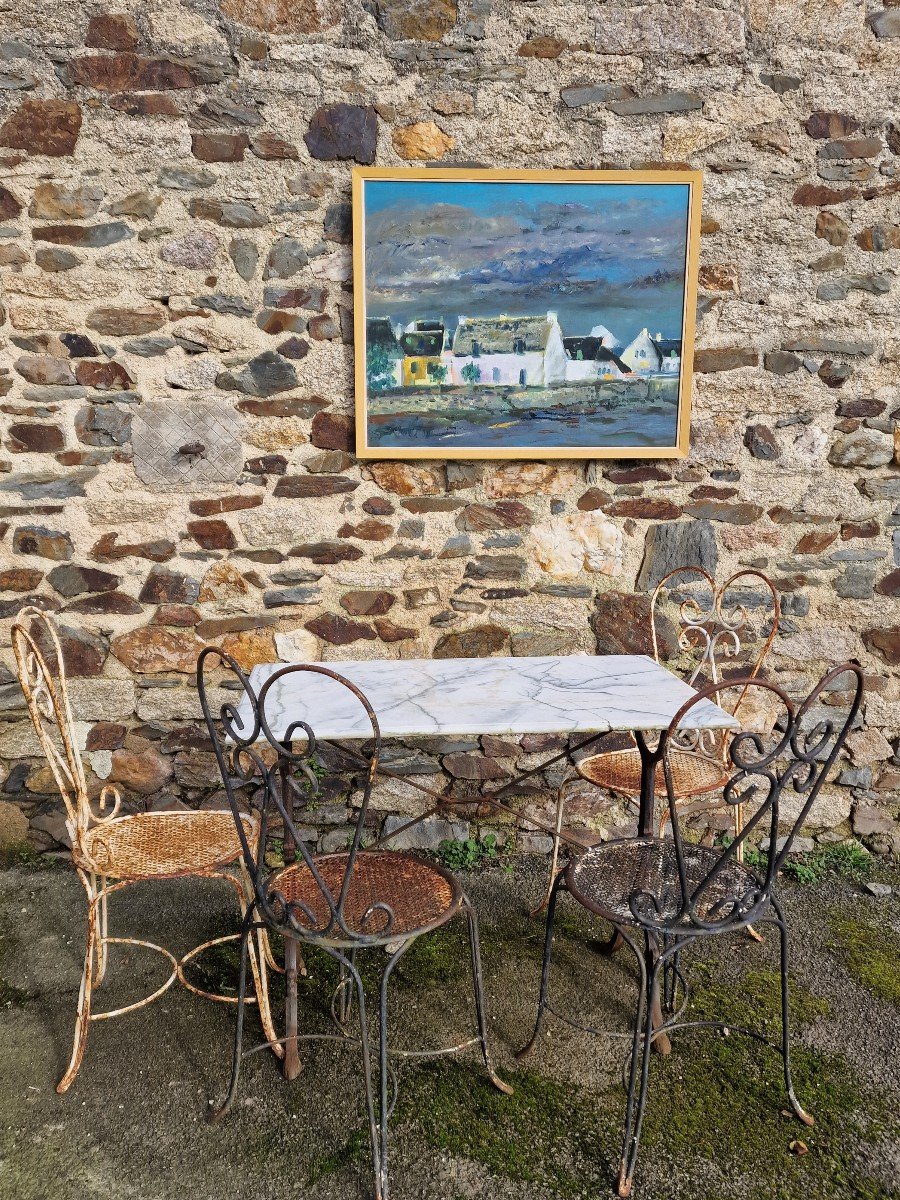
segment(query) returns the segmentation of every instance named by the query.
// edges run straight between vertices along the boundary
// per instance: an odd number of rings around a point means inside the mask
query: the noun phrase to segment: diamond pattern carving
[[[196,401],[188,403],[171,399],[142,403],[134,413],[132,424],[132,441],[135,471],[142,482],[151,490],[201,490],[212,484],[233,483],[243,468],[240,415],[227,403]]]

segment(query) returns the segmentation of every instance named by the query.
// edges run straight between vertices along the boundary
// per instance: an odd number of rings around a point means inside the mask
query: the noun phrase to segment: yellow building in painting
[[[444,338],[444,325],[438,322],[416,321],[399,338],[404,357],[402,361],[402,386],[406,387],[439,385],[446,378],[447,368],[443,360]]]

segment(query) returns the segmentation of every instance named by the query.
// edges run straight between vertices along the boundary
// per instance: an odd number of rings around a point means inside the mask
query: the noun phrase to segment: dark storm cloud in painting
[[[452,327],[457,316],[528,315],[555,309],[566,335],[583,334],[601,322],[625,343],[644,325],[671,337],[682,329],[688,189],[684,184],[479,183],[369,180],[366,185],[366,314],[408,321],[425,317],[444,317]]]

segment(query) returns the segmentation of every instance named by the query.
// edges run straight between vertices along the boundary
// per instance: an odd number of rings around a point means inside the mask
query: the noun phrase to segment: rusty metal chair
[[[90,797],[68,693],[62,646],[52,619],[41,609],[28,605],[19,612],[11,631],[19,678],[34,728],[65,805],[72,860],[88,897],[88,935],[77,1008],[73,1046],[69,1064],[56,1090],[63,1094],[75,1079],[84,1055],[90,1023],[133,1012],[160,997],[178,979],[189,991],[213,1000],[236,1003],[238,997],[210,993],[192,983],[186,975],[186,966],[205,950],[241,936],[236,933],[208,940],[179,958],[160,945],[141,939],[108,936],[108,897],[138,882],[189,877],[221,878],[234,888],[242,914],[246,906],[247,884],[240,865],[241,846],[229,811],[135,813],[120,816],[121,797],[115,785],[103,786],[94,804]],[[110,945],[139,946],[159,952],[172,967],[168,978],[150,996],[115,1009],[96,1013],[92,1008],[93,994],[105,979]],[[253,970],[263,1023],[271,1029],[265,982],[266,960],[253,949]],[[241,817],[248,834],[257,829],[255,816]]]
[[[693,687],[721,682],[725,660],[733,660],[735,672],[752,679],[757,676],[776,637],[780,619],[780,596],[767,576],[754,568],[737,571],[718,587],[710,574],[700,567],[680,567],[667,574],[654,589],[651,599],[649,628],[653,657],[661,665],[666,644],[686,658],[686,682]],[[677,744],[670,747],[670,768],[673,775],[676,803],[692,800],[691,814],[722,805],[698,800],[720,790],[728,774],[728,733],[708,731],[681,731]],[[575,764],[578,775],[589,783],[625,798],[628,803],[636,806],[641,777],[641,754],[632,736],[630,745],[593,754]],[[567,798],[572,794],[572,780],[566,780],[557,792],[555,832],[547,891],[532,916],[545,909],[557,866]],[[745,590],[754,579],[762,586],[765,602],[753,609]],[[656,772],[655,791],[658,800],[667,798],[661,763]],[[732,812],[735,836],[739,833],[743,814],[739,805]],[[734,717],[748,700],[746,692],[734,697]],[[660,815],[661,829],[667,819],[668,811],[664,806]],[[667,612],[674,594],[674,620]],[[678,592],[678,584],[693,590]]]
[[[637,959],[640,982],[627,1069],[627,1106],[618,1180],[619,1196],[630,1195],[646,1101],[652,1045],[676,1029],[711,1028],[746,1034],[781,1053],[787,1095],[794,1114],[807,1125],[814,1124],[795,1096],[791,1076],[789,1036],[788,932],[785,916],[776,893],[776,877],[843,745],[862,703],[863,675],[858,665],[849,662],[830,671],[797,709],[779,687],[757,678],[709,685],[686,703],[673,719],[666,734],[663,773],[673,836],[628,838],[599,845],[572,860],[554,881],[547,913],[546,937],[537,1018],[533,1036],[519,1054],[520,1059],[532,1051],[548,1011],[578,1028],[600,1032],[552,1009],[548,1001],[554,918],[560,892],[564,890],[590,912],[614,923]],[[682,1020],[690,992],[679,956],[702,939],[746,930],[752,924],[774,924],[780,933],[781,1040],[774,1043],[756,1031],[707,1020]],[[734,735],[728,746],[730,773],[723,787],[723,803],[744,806],[750,814],[734,840],[723,849],[688,843],[682,835],[675,766],[680,722],[695,705],[746,690],[767,700],[767,720]],[[756,831],[768,834],[770,847],[765,868],[754,872],[740,860],[740,850]],[[837,700],[849,708],[843,721],[829,716],[829,708]],[[791,828],[783,841],[779,841],[782,817]],[[796,794],[790,805],[782,803],[788,791]]]
[[[232,1073],[226,1098],[211,1118],[216,1122],[226,1116],[236,1095],[242,1059],[274,1042],[285,1047],[286,1075],[298,1074],[297,1042],[305,1039],[357,1045],[361,1051],[376,1200],[388,1199],[388,1124],[397,1100],[397,1080],[389,1059],[436,1057],[479,1046],[489,1080],[504,1093],[512,1091],[494,1072],[489,1052],[477,917],[453,874],[429,861],[406,853],[362,848],[371,791],[378,767],[381,741],[377,717],[363,693],[345,678],[321,664],[288,665],[270,676],[256,697],[247,675],[233,658],[213,646],[200,653],[197,669],[198,692],[242,845],[245,867],[254,892],[243,922],[241,967]],[[272,686],[289,673],[331,681],[335,697],[362,706],[372,732],[363,772],[356,782],[362,793],[346,852],[321,855],[310,852],[297,825],[298,815],[318,794],[320,773],[315,732],[304,721],[294,721],[276,737],[265,709]],[[396,1050],[388,1044],[388,985],[395,967],[416,939],[445,925],[461,913],[467,920],[478,1033],[460,1044],[436,1050]],[[243,1050],[247,949],[253,932],[278,934],[284,939],[287,982],[286,1036]],[[337,1032],[297,1034],[297,946],[316,947],[338,962],[339,978],[330,1008]],[[374,1072],[364,987],[356,959],[359,951],[378,950],[375,961],[382,965],[378,999],[378,1055]],[[222,705],[218,723],[213,716],[206,676],[218,663],[240,687],[240,700]],[[252,794],[260,812],[255,840],[243,827],[239,796]],[[358,1010],[358,1034],[348,1031],[354,999]],[[282,840],[281,856],[270,844]],[[285,866],[269,865],[282,856]]]

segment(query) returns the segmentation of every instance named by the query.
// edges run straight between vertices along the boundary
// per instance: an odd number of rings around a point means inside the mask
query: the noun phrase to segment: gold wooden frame
[[[695,332],[703,172],[694,170],[631,171],[432,168],[353,167],[352,180],[355,371],[356,456],[361,459],[438,459],[442,460],[505,459],[646,459],[685,458],[689,451],[690,412]],[[512,447],[508,449],[461,447],[450,452],[443,448],[378,448],[368,445],[367,395],[365,353],[366,338],[364,185],[367,181],[390,179],[469,182],[505,181],[579,183],[688,184],[689,192],[682,343],[676,444],[662,447]]]

